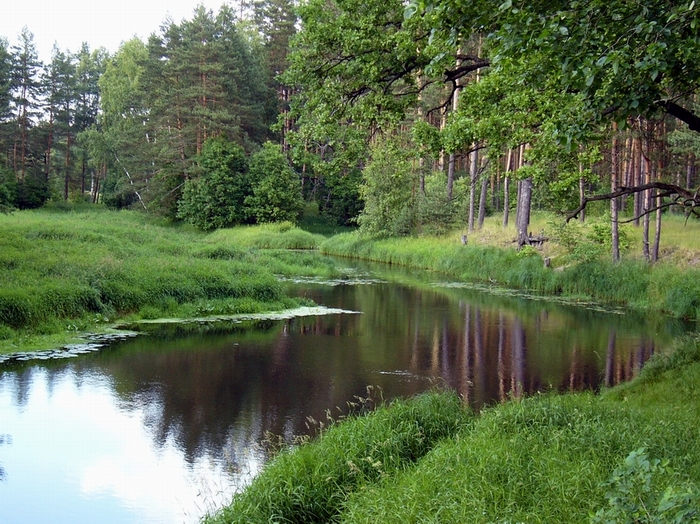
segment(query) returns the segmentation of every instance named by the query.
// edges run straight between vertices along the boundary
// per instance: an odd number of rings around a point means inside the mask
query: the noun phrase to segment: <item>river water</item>
[[[66,523],[192,523],[225,502],[259,472],[268,455],[266,443],[280,437],[287,441],[347,412],[348,403],[371,397],[388,399],[415,394],[436,387],[454,388],[475,409],[535,391],[596,389],[632,378],[651,355],[694,327],[656,317],[650,318],[472,289],[426,273],[398,271],[385,267],[360,264],[349,267],[345,278],[331,282],[288,282],[291,290],[326,306],[356,312],[279,320],[152,327],[142,336],[113,343],[101,350],[72,359],[6,363],[0,366],[0,524],[39,522]]]

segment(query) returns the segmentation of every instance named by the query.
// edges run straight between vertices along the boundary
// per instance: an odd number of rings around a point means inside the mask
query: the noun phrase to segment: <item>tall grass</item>
[[[663,262],[655,265],[649,265],[637,259],[626,260],[617,265],[603,260],[587,260],[552,269],[544,267],[542,256],[532,249],[518,253],[514,248],[500,247],[473,242],[465,246],[460,243],[458,237],[370,239],[355,232],[335,236],[324,241],[320,248],[323,253],[347,257],[351,257],[437,271],[456,278],[506,288],[527,290],[536,293],[553,295],[645,310],[654,310],[680,318],[700,320],[700,270]]]
[[[246,490],[208,522],[288,522],[401,523],[409,522],[472,523],[697,522],[700,517],[700,388],[700,340],[686,339],[674,355],[655,358],[639,379],[598,396],[590,394],[544,395],[513,401],[487,409],[475,418],[459,410],[452,395],[444,400],[431,396],[401,402],[371,415],[342,422],[318,440],[277,457]],[[432,432],[421,429],[427,438],[415,440],[416,429],[423,427],[414,414],[428,408],[423,418],[437,424]],[[419,452],[404,453],[418,444]],[[641,510],[644,518],[634,517]]]
[[[456,395],[429,393],[420,396],[411,401],[396,401],[389,407],[382,407],[368,415],[350,419],[327,430],[312,444],[284,451],[244,492],[234,497],[232,504],[208,520],[209,523],[266,523],[270,522],[307,523],[335,521],[350,495],[409,468],[444,438],[455,435],[471,418]]]
[[[333,274],[332,264],[319,255],[260,249],[261,247],[308,248],[317,244],[319,238],[286,224],[226,230],[205,234],[188,227],[174,227],[133,212],[114,212],[93,208],[82,212],[48,210],[26,211],[0,216],[0,339],[5,340],[21,337],[23,333],[46,334],[60,332],[68,325],[89,329],[92,323],[122,317],[182,316],[198,312],[257,312],[291,306],[297,302],[285,296],[275,274],[329,276]]]

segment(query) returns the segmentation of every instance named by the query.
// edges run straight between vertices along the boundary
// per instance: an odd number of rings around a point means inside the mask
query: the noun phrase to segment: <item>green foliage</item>
[[[363,170],[363,184],[360,191],[364,202],[364,208],[358,219],[361,231],[373,235],[390,235],[397,236],[409,234],[415,226],[416,221],[419,174],[416,168],[414,154],[400,138],[389,137],[376,144],[372,151],[372,157]]]
[[[250,178],[248,174],[247,158],[241,147],[222,136],[205,142],[202,152],[198,159],[201,176],[187,180],[178,208],[178,217],[204,230],[233,226],[247,221],[248,213],[245,207],[245,200],[250,194]]]
[[[588,238],[593,242],[604,246],[607,252],[611,252],[612,246],[612,226],[610,213],[607,213],[600,218],[593,220],[591,224],[591,229]],[[631,233],[629,225],[618,225],[618,240],[620,252],[623,253],[629,250],[631,243]]]
[[[441,235],[446,233],[454,227],[460,207],[459,197],[453,195],[453,199],[448,201],[446,197],[446,185],[447,179],[446,174],[439,171],[425,177],[425,194],[419,193],[416,204],[416,226],[413,231],[429,235]]]
[[[256,152],[250,159],[249,179],[252,184],[252,194],[245,197],[245,204],[248,215],[254,218],[257,223],[287,221],[296,222],[303,210],[304,204],[301,194],[301,185],[299,177],[289,165],[285,156],[281,151],[279,145],[267,142],[260,151]]]
[[[668,467],[669,460],[662,462],[658,459],[648,459],[645,449],[641,448],[631,452],[625,459],[623,465],[616,469],[606,484],[609,507],[598,510],[591,519],[592,524],[626,523],[633,524],[675,524],[700,522],[700,498],[696,487],[679,488],[670,484],[664,490],[659,487],[660,478],[672,477],[673,471]]]
[[[322,186],[317,197],[321,213],[335,221],[337,225],[345,226],[354,225],[363,208],[360,192],[362,180],[362,170],[354,168],[340,173],[330,172],[324,177]]]
[[[290,449],[277,456],[244,492],[235,496],[231,505],[205,522],[248,523],[289,522],[306,523],[335,521],[349,496],[410,467],[443,439],[453,436],[468,423],[471,418],[457,395],[432,393],[419,396],[409,401],[396,401],[387,407],[381,407],[368,415],[348,419],[325,430],[313,444]]]
[[[12,173],[8,170],[0,168],[0,213],[6,213],[12,210],[15,206],[15,179]]]
[[[471,2],[429,1],[411,1],[406,12],[410,18],[430,17],[433,22],[433,39],[443,38],[459,49],[463,35],[488,34],[484,47],[488,49],[492,67],[497,71],[516,63],[520,67],[510,68],[508,75],[514,85],[527,89],[549,88],[562,93],[578,93],[585,117],[556,129],[569,139],[576,137],[586,126],[603,118],[613,118],[624,125],[628,117],[641,115],[652,116],[665,106],[661,102],[676,93],[692,93],[697,91],[700,70],[696,58],[698,51],[697,28],[700,24],[698,5],[693,2],[647,1],[631,4],[623,1],[599,2],[515,2],[508,0],[495,9],[493,3],[482,1]]]

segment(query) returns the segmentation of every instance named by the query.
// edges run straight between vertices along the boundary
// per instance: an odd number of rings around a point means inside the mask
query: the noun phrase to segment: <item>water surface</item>
[[[483,292],[439,281],[433,276],[358,264],[363,278],[357,278],[357,269],[348,269],[348,278],[326,283],[289,283],[293,291],[326,306],[361,312],[248,323],[150,326],[145,336],[115,342],[100,351],[69,360],[17,363],[0,367],[0,524],[49,521],[55,523],[126,522],[151,523],[196,522],[203,514],[224,503],[259,471],[267,458],[265,443],[274,434],[290,441],[296,435],[311,433],[317,422],[346,413],[349,402],[368,396],[369,385],[375,397],[409,396],[436,386],[451,387],[476,408],[535,391],[596,389],[632,378],[649,356],[692,327],[659,318],[647,318]]]

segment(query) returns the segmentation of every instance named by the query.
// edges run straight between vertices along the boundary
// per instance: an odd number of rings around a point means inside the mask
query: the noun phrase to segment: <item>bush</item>
[[[245,203],[248,215],[254,218],[258,223],[287,221],[296,222],[303,211],[304,203],[301,194],[301,183],[299,177],[289,165],[285,156],[277,145],[267,141],[261,150],[251,157],[249,177],[252,185],[252,195],[245,197]]]
[[[246,197],[250,195],[250,181],[246,156],[242,148],[224,137],[206,140],[198,160],[200,176],[191,178],[186,181],[182,197],[178,205],[178,217],[204,230],[227,227],[247,222],[249,217],[244,205]]]

